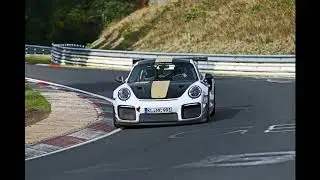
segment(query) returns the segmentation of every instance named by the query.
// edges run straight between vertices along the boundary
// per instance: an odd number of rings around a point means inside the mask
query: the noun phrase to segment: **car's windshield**
[[[191,63],[187,62],[175,62],[173,63],[154,63],[138,64],[138,65],[134,67],[130,76],[128,79],[128,83],[136,82],[149,81],[168,81],[166,80],[175,81],[194,81],[198,79],[196,72],[193,65]]]

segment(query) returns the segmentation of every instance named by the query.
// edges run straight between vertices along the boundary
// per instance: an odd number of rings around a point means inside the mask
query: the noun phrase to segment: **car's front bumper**
[[[133,125],[131,126],[138,125],[162,125],[181,124],[185,124],[206,121],[206,116],[207,110],[206,104],[203,103],[203,97],[201,98],[186,102],[177,100],[165,101],[153,101],[152,103],[144,101],[140,104],[136,102],[135,106],[127,104],[115,104],[114,111],[115,113],[114,118],[114,122],[118,125],[128,126]],[[144,108],[149,107],[164,107],[162,106],[172,107],[173,111],[172,113],[146,114],[144,112]],[[194,109],[188,110],[188,114],[185,105],[190,105],[190,107],[195,104],[199,104],[200,112],[196,116],[190,117],[184,117],[186,114],[190,115]],[[122,118],[119,111],[119,107],[126,106],[133,109],[127,111],[127,113],[121,113],[124,114],[134,113],[135,114],[129,117],[133,118],[130,120]]]
[[[164,119],[166,118],[164,115],[163,119],[160,120],[146,121],[127,122],[117,120],[115,116],[114,115],[115,121],[114,121],[117,125],[124,126],[144,126],[164,125],[174,125],[191,124],[203,122],[206,120],[206,113],[202,113],[201,117],[193,118],[190,120],[179,120],[174,118],[170,119]],[[159,116],[163,115],[165,114],[159,114]]]

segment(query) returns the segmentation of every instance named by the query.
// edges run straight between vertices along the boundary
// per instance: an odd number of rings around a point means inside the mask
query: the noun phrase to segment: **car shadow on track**
[[[216,112],[214,116],[210,118],[209,123],[211,123],[219,121],[228,119],[232,119],[235,115],[242,111],[252,107],[252,105],[243,105],[239,106],[223,107],[218,107],[216,108]]]
[[[243,105],[239,106],[223,107],[218,107],[216,108],[216,112],[214,116],[212,116],[208,122],[190,123],[186,124],[182,124],[164,125],[152,125],[134,126],[130,126],[124,128],[126,129],[133,129],[152,128],[170,127],[179,126],[186,126],[203,124],[208,123],[214,123],[223,120],[231,119],[235,116],[240,112],[249,108],[253,106],[251,105]]]

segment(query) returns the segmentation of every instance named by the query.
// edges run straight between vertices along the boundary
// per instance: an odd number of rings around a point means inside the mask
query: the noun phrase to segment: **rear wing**
[[[140,61],[145,60],[151,59],[152,58],[145,59],[147,58],[133,58],[133,65]]]
[[[208,62],[208,57],[206,56],[192,56],[188,57],[184,57],[174,58],[177,59],[190,59],[194,61],[196,66],[198,67],[199,64],[197,63],[202,62]]]
[[[208,57],[206,56],[194,56],[186,57],[188,56],[174,57],[166,57],[160,56],[156,58],[133,58],[133,64],[135,64],[140,61],[145,60],[152,60],[164,62],[169,60],[169,61],[181,59],[189,59],[195,61],[196,63],[200,61],[208,61]]]
[[[200,61],[208,61],[208,57],[206,56],[192,56],[188,57],[184,57],[174,58],[175,59],[190,59],[197,62]]]

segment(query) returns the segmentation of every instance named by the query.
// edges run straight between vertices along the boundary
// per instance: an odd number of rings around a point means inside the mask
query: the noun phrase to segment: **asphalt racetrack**
[[[123,129],[123,130],[106,138],[66,151],[25,162],[25,176],[27,180],[128,180],[136,179],[161,180],[261,180],[295,180],[295,80],[283,81],[238,77],[216,77],[216,116],[208,123],[179,126],[167,126]],[[80,89],[108,97],[112,97],[112,91],[119,85],[114,81],[115,75],[127,75],[129,72],[109,71],[102,70],[65,68],[59,69],[25,64],[25,71],[26,77],[54,82]]]

